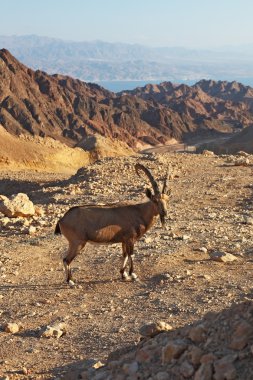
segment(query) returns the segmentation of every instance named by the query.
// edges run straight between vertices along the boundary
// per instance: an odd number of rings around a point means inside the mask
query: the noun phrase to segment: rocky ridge
[[[168,107],[181,115],[186,125],[194,124],[199,126],[198,133],[206,129],[215,130],[222,132],[235,129],[240,129],[252,125],[253,97],[253,89],[236,82],[217,81],[209,80],[202,80],[192,86],[188,86],[184,84],[177,85],[170,82],[164,82],[159,85],[150,84],[131,91],[125,91],[122,93],[134,95],[148,101],[153,101]]]

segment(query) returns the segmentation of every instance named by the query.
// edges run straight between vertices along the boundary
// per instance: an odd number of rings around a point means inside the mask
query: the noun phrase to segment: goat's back
[[[145,221],[144,210],[147,206],[147,202],[145,208],[145,204],[140,204],[121,206],[108,207],[92,206],[79,206],[69,209],[63,217],[59,221],[61,233],[70,241],[77,240],[83,241],[106,242],[119,242],[131,238],[136,238],[142,235],[150,221]]]

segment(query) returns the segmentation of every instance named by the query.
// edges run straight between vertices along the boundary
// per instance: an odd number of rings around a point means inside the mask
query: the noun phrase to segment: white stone
[[[32,226],[30,226],[28,230],[28,234],[30,235],[36,233],[36,227]]]
[[[214,251],[216,252],[211,252],[210,255],[211,260],[221,262],[232,262],[238,260],[237,257],[229,253],[225,252]]]
[[[151,323],[147,324],[142,326],[139,331],[142,336],[149,337],[153,337],[163,331],[168,331],[172,330],[172,326],[162,321],[157,321],[159,322]]]
[[[66,334],[66,324],[62,322],[60,322],[53,325],[48,325],[44,330],[41,335],[41,337],[49,338],[52,337],[59,339],[61,336]]]
[[[18,324],[16,323],[7,323],[5,327],[4,326],[4,331],[9,333],[14,334],[18,332],[19,332],[20,328]]]

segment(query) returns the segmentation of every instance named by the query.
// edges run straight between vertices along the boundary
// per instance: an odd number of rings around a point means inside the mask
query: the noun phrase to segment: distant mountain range
[[[39,70],[34,71],[21,63],[6,49],[1,49],[0,54],[0,122],[7,131],[14,135],[27,134],[44,137],[48,136],[66,143],[71,146],[82,146],[82,140],[95,133],[122,141],[137,149],[149,145],[165,144],[170,142],[172,138],[182,141],[187,142],[196,137],[202,136],[214,138],[218,135],[241,131],[245,128],[253,125],[253,88],[234,82],[203,80],[191,86],[183,84],[177,85],[170,82],[164,82],[158,85],[148,85],[136,89],[115,94],[95,84],[88,83],[59,74],[51,75]]]
[[[133,81],[137,80],[148,81],[170,81],[180,83],[190,81],[195,82],[201,79],[229,80],[236,80],[246,84],[253,84],[253,45],[247,45],[234,48],[228,47],[223,49],[209,50],[198,50],[174,47],[152,48],[144,46],[119,43],[109,43],[101,41],[79,42],[66,41],[32,35],[26,36],[0,36],[0,48],[5,48],[9,50],[23,63],[34,69],[39,69],[52,74],[57,73],[71,76],[86,81],[94,82],[105,81]]]

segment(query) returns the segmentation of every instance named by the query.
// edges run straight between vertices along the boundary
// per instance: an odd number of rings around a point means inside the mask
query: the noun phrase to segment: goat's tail
[[[58,221],[55,228],[54,234],[56,235],[60,235],[61,233],[59,222],[60,221]]]

